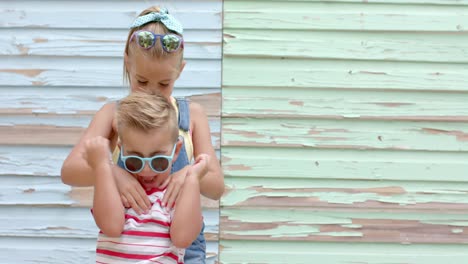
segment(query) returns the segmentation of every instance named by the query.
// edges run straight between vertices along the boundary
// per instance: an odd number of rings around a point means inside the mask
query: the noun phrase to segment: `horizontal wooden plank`
[[[346,3],[371,4],[388,4],[411,5],[415,4],[428,5],[468,5],[468,0],[367,0],[364,2],[361,0],[254,0],[257,2],[281,2],[285,3],[294,2],[313,2],[324,3],[322,2],[331,3]],[[226,0],[226,2],[245,1],[246,0]]]
[[[0,145],[28,145],[51,146],[72,146],[76,144],[85,129],[80,127],[61,127],[42,125],[26,125],[4,126],[0,125]],[[220,136],[219,127],[220,127],[219,120],[210,123],[211,129],[211,137],[213,146],[215,149],[219,149],[219,140]]]
[[[352,89],[377,89],[414,90],[467,91],[466,81],[468,70],[465,64],[436,64],[401,62],[367,61],[306,60],[292,59],[246,58],[241,58],[225,57],[223,61],[223,87],[270,87],[275,89],[280,88],[320,88],[327,89],[331,88]]]
[[[111,86],[118,87],[123,87],[123,81],[122,58],[85,58],[87,59],[73,57],[69,58],[61,57],[43,57],[39,56],[23,58],[23,57],[8,56],[5,60],[0,60],[0,86],[29,86],[42,87],[46,86],[73,87],[107,87]],[[187,60],[187,64],[175,86],[182,88],[186,88],[190,87],[195,88],[203,87],[210,88],[219,88],[221,81],[221,62],[217,60]]]
[[[415,150],[438,151],[468,151],[468,123],[426,122],[395,122],[355,120],[324,120],[302,119],[283,119],[279,118],[271,119],[231,118],[223,118],[223,146],[252,146],[269,147],[298,146],[320,148],[347,148],[360,150],[365,149]]]
[[[63,162],[71,150],[71,146],[42,146],[0,145],[0,176],[47,176],[60,177],[60,171]],[[216,152],[218,159],[220,158],[220,152],[218,149]]]
[[[275,178],[231,177],[225,179],[226,191],[221,204],[224,208],[230,207],[243,208],[271,208],[276,211],[285,208],[321,208],[333,210],[393,212],[413,212],[420,211],[434,213],[442,212],[447,213],[456,213],[468,210],[468,182],[433,182],[422,179],[418,181],[398,181],[384,180],[376,181],[323,179]]]
[[[36,30],[6,30],[0,30],[0,56],[9,56],[13,55],[30,56],[53,56],[98,57],[123,57],[124,49],[127,36],[129,30],[94,30],[90,29],[86,30],[46,30],[42,29]],[[184,33],[184,57],[187,59],[221,59],[221,31],[217,30],[189,30]]]
[[[0,27],[5,28],[86,28],[119,29],[127,28],[138,15],[142,11],[152,5],[145,1],[134,2],[130,1],[119,1],[115,2],[105,1],[86,1],[86,4],[80,1],[68,1],[66,5],[59,1],[49,1],[40,2],[36,1],[24,1],[18,2],[2,1],[2,7],[0,10]],[[221,19],[222,5],[221,1],[207,1],[161,1],[159,4],[168,8],[172,14],[179,20],[186,29],[221,29]]]
[[[10,123],[11,124],[37,124],[41,120],[47,124],[60,125],[54,121],[46,121],[58,118],[62,119],[64,125],[68,119],[78,123],[69,126],[87,126],[90,120],[91,116],[107,102],[115,101],[125,96],[129,93],[129,89],[122,87],[81,88],[59,87],[41,87],[40,89],[29,87],[0,87],[0,94],[6,94],[0,98],[0,124]],[[176,97],[185,97],[192,101],[201,104],[209,117],[219,117],[221,105],[221,97],[219,88],[175,88],[172,95]],[[33,116],[35,121],[28,121],[28,115]],[[10,117],[10,121],[6,120]]]
[[[258,208],[252,209],[232,209],[221,209],[221,222],[220,239],[225,240],[238,240],[315,241],[354,242],[422,243],[429,243],[468,244],[467,214],[457,214],[423,213],[419,212],[415,213],[384,212],[325,211],[298,209],[271,210]]]
[[[0,212],[3,212],[0,218],[4,223],[0,227],[0,237],[36,237],[59,238],[66,238],[95,239],[99,231],[93,219],[89,208],[68,208],[46,207],[28,207],[27,211],[24,207],[11,206],[1,206]],[[205,236],[208,241],[218,241],[218,235],[219,212],[215,210],[204,210],[203,213],[205,225]],[[33,221],[29,220],[31,215],[35,216]]]
[[[328,242],[324,243],[305,241],[270,241],[222,240],[220,243],[220,263],[226,264],[230,263],[235,264],[245,263],[260,264],[266,263],[273,264],[296,263],[307,264],[311,262],[341,264],[357,263],[376,264],[398,263],[419,264],[438,264],[442,263],[451,264],[457,264],[464,263],[468,257],[465,244],[410,244],[370,243],[342,243]]]
[[[0,263],[38,263],[77,264],[90,263],[94,262],[95,257],[96,239],[56,238],[26,237],[0,237]],[[218,248],[218,242],[207,241],[207,258],[207,264],[215,264]]]
[[[18,205],[34,207],[40,206],[79,207],[89,208],[92,206],[93,188],[89,187],[76,188],[63,184],[59,177],[16,176],[0,176],[2,183],[0,187],[0,206],[7,205]],[[209,210],[218,208],[218,202],[202,197],[202,205],[205,210]]]
[[[69,195],[76,203],[72,205],[74,206],[81,207],[86,207],[88,208],[92,206],[93,188],[91,187],[72,187],[70,193],[69,191]],[[219,201],[212,200],[203,196],[201,196],[201,200],[202,206],[205,209],[215,209],[219,208]]]
[[[239,30],[229,29],[224,31],[224,41],[223,52],[224,56],[249,57],[283,58],[357,60],[406,61],[468,63],[468,34],[453,34],[427,33],[420,34],[410,33],[369,32],[301,31],[279,30],[271,31],[259,30]]]
[[[375,31],[430,31],[459,32],[466,31],[468,27],[468,10],[455,6],[408,5],[373,4],[359,3],[314,2],[296,2],[285,8],[283,2],[259,1],[255,2],[247,1],[227,1],[224,5],[224,27],[228,29],[235,28],[241,28],[245,29],[260,28],[268,30],[273,29],[314,30],[352,30]]]
[[[318,119],[336,119],[391,120],[440,121],[468,122],[468,93],[455,92],[451,93],[438,91],[430,92],[391,90],[328,89],[298,89],[285,87],[274,89],[251,87],[223,87],[223,118],[234,117],[275,118]]]
[[[222,146],[222,165],[226,178],[230,176],[256,178],[283,178],[360,180],[420,181],[451,182],[466,182],[468,178],[466,176],[468,161],[468,152],[438,152],[416,151],[390,151],[372,150],[360,151],[345,149],[285,148],[234,147]]]
[[[7,175],[23,175],[52,176],[59,177],[62,164],[65,159],[71,150],[71,147],[58,146],[52,147],[44,146],[40,147],[36,146],[8,146],[0,145],[0,175],[4,176]]]

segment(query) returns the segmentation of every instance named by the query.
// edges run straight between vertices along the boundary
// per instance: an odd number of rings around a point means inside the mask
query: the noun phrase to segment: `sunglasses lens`
[[[136,172],[140,170],[143,166],[143,161],[137,158],[131,157],[125,160],[125,165],[128,171],[132,172]]]
[[[174,35],[166,35],[162,38],[162,42],[164,49],[168,52],[173,52],[177,50],[180,46],[181,42],[181,40],[178,36]]]
[[[152,160],[151,163],[153,169],[158,172],[162,172],[166,170],[169,166],[169,160],[165,158],[156,158]]]
[[[137,38],[138,44],[142,47],[146,49],[151,48],[154,44],[155,40],[155,36],[150,32],[146,31],[142,31],[137,33]]]

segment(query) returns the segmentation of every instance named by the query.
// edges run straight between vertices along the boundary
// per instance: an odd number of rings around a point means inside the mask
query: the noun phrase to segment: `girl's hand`
[[[146,194],[145,190],[143,188],[136,178],[132,176],[129,172],[117,166],[114,166],[114,172],[116,184],[124,207],[129,208],[131,207],[137,214],[147,213],[151,207],[150,201]]]
[[[166,180],[160,187],[162,189],[167,188],[162,201],[162,205],[166,207],[171,210],[174,206],[183,185],[184,184],[188,169],[190,166],[189,164],[182,169],[170,175]]]
[[[187,177],[191,175],[196,175],[199,182],[207,172],[210,158],[208,154],[200,154],[196,159],[194,165],[189,165],[178,171],[170,175],[166,180],[161,186],[162,189],[167,186],[167,189],[162,201],[163,206],[165,206],[169,209],[173,208],[182,188]]]

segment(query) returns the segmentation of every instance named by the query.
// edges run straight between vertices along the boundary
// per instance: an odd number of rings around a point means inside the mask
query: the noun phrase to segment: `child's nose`
[[[144,165],[143,169],[140,173],[140,175],[144,177],[145,176],[154,176],[152,175],[153,173],[151,167],[150,167],[148,162],[145,162]]]

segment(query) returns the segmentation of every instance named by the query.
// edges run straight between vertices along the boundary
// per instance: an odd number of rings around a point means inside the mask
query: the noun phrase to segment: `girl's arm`
[[[88,127],[82,135],[78,143],[73,148],[71,152],[65,160],[62,166],[61,172],[61,176],[63,183],[73,186],[93,186],[95,182],[95,173],[87,163],[83,156],[85,149],[85,142],[92,138],[100,136],[111,141],[110,147],[115,147],[115,142],[117,137],[113,128],[113,124],[116,107],[115,102],[106,104],[96,113]],[[118,200],[124,202],[127,206],[131,206],[138,214],[142,213],[150,208],[151,204],[140,184],[127,172],[118,166],[113,164],[111,168],[121,195]]]
[[[180,193],[176,201],[176,205],[170,230],[171,240],[174,245],[179,248],[185,248],[189,247],[199,234],[202,226],[202,214],[200,196],[200,188],[199,181],[200,175],[206,173],[210,157],[205,154],[201,154],[197,159],[195,164],[189,168],[183,185]]]
[[[224,192],[224,176],[212,145],[211,140],[211,135],[207,117],[201,105],[197,103],[191,102],[190,105],[190,109],[192,138],[194,149],[194,157],[196,157],[202,153],[206,153],[210,156],[207,173],[203,177],[200,182],[200,192],[204,196],[214,200],[219,200]]]
[[[92,171],[95,176],[94,183],[93,212],[93,216],[97,225],[104,234],[110,237],[119,237],[123,230],[125,222],[125,210],[120,200],[120,196],[115,181],[112,170],[112,164],[109,149],[109,140],[102,137],[96,137],[85,142],[85,158]]]
[[[71,152],[67,157],[64,162],[61,169],[61,176],[63,183],[73,186],[94,186],[94,174],[91,168],[83,157],[83,154],[85,150],[85,142],[90,139],[99,136],[101,136],[110,140],[113,135],[112,123],[115,110],[115,104],[113,103],[106,104],[96,113],[88,127],[82,135],[78,143],[73,148]]]

